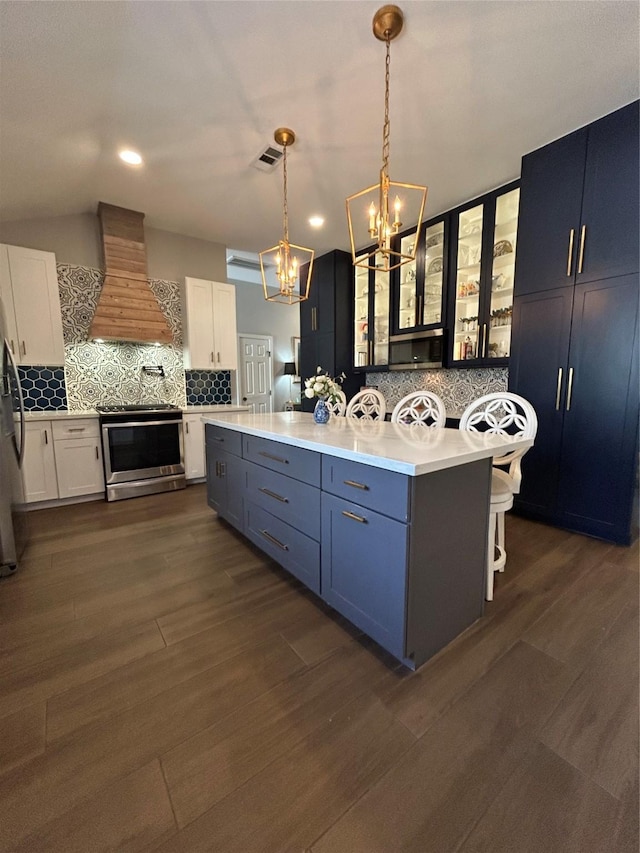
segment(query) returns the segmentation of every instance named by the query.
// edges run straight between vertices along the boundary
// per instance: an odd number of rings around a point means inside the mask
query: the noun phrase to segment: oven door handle
[[[120,427],[125,428],[143,426],[152,426],[176,424],[182,424],[183,422],[182,418],[177,419],[150,421],[121,421],[113,422],[104,421],[102,424],[102,430],[108,430]]]

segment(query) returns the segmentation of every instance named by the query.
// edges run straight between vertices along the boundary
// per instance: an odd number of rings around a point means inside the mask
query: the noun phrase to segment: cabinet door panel
[[[64,348],[55,256],[51,253],[10,246],[8,251],[18,338],[18,362],[24,364],[64,364]]]
[[[555,510],[561,446],[567,367],[568,346],[573,295],[573,289],[562,288],[558,290],[516,298],[514,305],[513,347],[509,371],[509,389],[525,398],[534,406],[538,419],[538,431],[534,445],[526,454],[522,462],[523,479],[520,495],[515,498],[519,507],[544,517],[550,517]]]
[[[214,369],[213,294],[210,281],[186,278],[187,331],[188,349],[186,361],[186,366],[192,369]]]
[[[565,407],[559,504],[563,522],[569,527],[622,542],[628,529],[634,468],[630,461],[635,458],[634,450],[638,411],[637,352],[638,276],[633,275],[576,287],[573,316],[569,365],[573,370],[572,394]]]
[[[515,275],[515,296],[573,286],[579,232],[588,130],[582,129],[523,157],[522,163],[521,188],[518,229],[518,242]],[[570,270],[568,274],[570,230],[574,228],[574,241]]]
[[[637,272],[639,264],[639,153],[638,146],[639,132],[638,103],[636,102],[594,123],[589,129],[582,215],[582,224],[585,228],[583,271],[575,276],[578,283]]]
[[[226,505],[220,510],[220,515],[239,531],[244,532],[244,499],[247,481],[246,470],[247,466],[244,460],[230,454],[224,454],[224,460],[223,475],[226,482]]]
[[[18,358],[18,334],[15,319],[15,313],[8,253],[8,246],[0,244],[0,300],[4,306],[5,324],[5,334],[10,346],[14,358]]]
[[[105,487],[99,438],[90,438],[64,439],[54,442],[59,498],[65,498],[103,492]]]
[[[212,282],[213,292],[213,302],[214,352],[214,365],[216,369],[225,370],[237,370],[236,299],[235,286],[226,283]]]
[[[398,658],[403,658],[405,649],[405,608],[408,529],[406,525],[357,505],[323,493],[322,498],[322,559],[321,596],[333,607]]]
[[[54,499],[58,498],[57,481],[51,423],[27,423],[25,429],[25,454],[22,471],[25,502],[31,502]]]
[[[194,417],[184,417],[183,422],[184,430],[183,434],[184,440],[185,471],[185,475],[187,479],[201,478],[205,476],[205,451],[204,424],[199,415]]]

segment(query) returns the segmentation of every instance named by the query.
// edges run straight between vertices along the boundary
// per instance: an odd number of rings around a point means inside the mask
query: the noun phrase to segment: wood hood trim
[[[171,343],[173,339],[171,330],[148,281],[143,221],[145,214],[100,202],[97,211],[99,217],[106,272],[97,307],[89,331],[89,337],[112,341],[122,341],[138,343]]]

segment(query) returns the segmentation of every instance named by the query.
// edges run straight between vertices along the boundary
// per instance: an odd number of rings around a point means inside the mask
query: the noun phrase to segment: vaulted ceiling
[[[94,211],[99,200],[145,212],[145,224],[254,252],[273,244],[281,235],[282,172],[262,173],[249,165],[281,125],[292,127],[299,138],[289,155],[289,204],[292,240],[322,251],[348,245],[344,197],[375,182],[380,168],[385,46],[372,36],[371,21],[381,3],[356,0],[184,2],[24,2],[0,2],[0,220],[16,220]],[[391,178],[429,185],[428,217],[518,176],[521,155],[638,98],[639,59],[638,2],[529,0],[437,2],[401,0],[406,27],[391,49]],[[115,155],[122,146],[138,149],[146,161],[141,168],[126,167]],[[306,220],[314,212],[326,216],[325,228],[313,232]]]

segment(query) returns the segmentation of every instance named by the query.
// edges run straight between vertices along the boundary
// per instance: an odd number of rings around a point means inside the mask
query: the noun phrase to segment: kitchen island
[[[208,503],[218,514],[404,664],[414,670],[483,614],[492,456],[532,445],[529,439],[333,417],[327,425],[315,425],[311,413],[288,412],[268,415],[246,413],[205,415]]]

